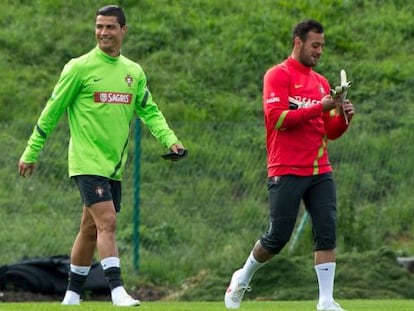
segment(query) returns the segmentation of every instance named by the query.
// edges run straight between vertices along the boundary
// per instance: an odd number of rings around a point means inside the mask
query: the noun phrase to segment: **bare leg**
[[[94,204],[88,209],[93,219],[96,227],[96,246],[107,281],[108,280],[111,291],[111,297],[114,305],[119,306],[135,306],[140,304],[140,301],[135,299],[128,295],[123,285],[121,274],[119,254],[115,235],[116,229],[117,217],[113,201],[107,201]]]
[[[82,217],[80,229],[73,246],[71,256],[71,263],[80,266],[87,266],[91,265],[96,246],[100,258],[115,257],[119,256],[115,238],[116,224],[116,212],[112,201],[106,201],[94,204],[90,207],[84,207]]]
[[[94,204],[89,208],[89,212],[93,220],[96,227],[96,247],[98,251],[99,256],[101,259],[109,257],[119,257],[118,249],[115,238],[116,224],[116,212],[112,201],[107,201]]]
[[[77,305],[80,301],[80,295],[82,287],[87,277],[93,258],[96,246],[97,232],[94,220],[90,213],[89,208],[84,206],[79,231],[72,247],[71,256],[71,268],[69,272],[69,280],[67,290],[62,302],[63,305]]]
[[[321,264],[323,263],[334,262],[336,261],[335,250],[318,250],[320,251],[315,251],[314,255],[314,259],[315,265]]]
[[[264,263],[270,260],[270,259],[275,256],[267,250],[261,245],[260,241],[257,241],[252,251],[253,253],[254,258],[260,263]]]
[[[90,266],[92,262],[95,250],[96,245],[97,233],[95,223],[89,211],[89,207],[84,207],[79,231],[73,245],[71,253],[71,263],[78,266]]]

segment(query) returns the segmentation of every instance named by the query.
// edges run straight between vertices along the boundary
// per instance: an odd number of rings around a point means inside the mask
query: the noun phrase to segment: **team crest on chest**
[[[322,96],[322,97],[326,95],[325,91],[322,85],[320,83],[319,88],[320,92]]]
[[[133,77],[132,79],[131,75],[127,74],[125,78],[124,79],[128,86],[128,87],[132,87],[131,86],[133,82]]]

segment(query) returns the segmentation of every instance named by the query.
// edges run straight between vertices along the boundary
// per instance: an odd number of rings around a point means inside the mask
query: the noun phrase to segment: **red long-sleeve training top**
[[[266,132],[268,176],[293,175],[308,176],[320,174],[332,171],[327,152],[327,146],[328,138],[332,140],[341,136],[346,130],[348,126],[343,117],[334,110],[323,112],[321,100],[325,95],[329,94],[330,87],[326,78],[290,57],[283,62],[269,69],[264,76],[263,95],[263,104]]]

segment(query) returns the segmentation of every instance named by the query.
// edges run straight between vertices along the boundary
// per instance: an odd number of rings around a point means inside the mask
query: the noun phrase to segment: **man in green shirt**
[[[109,283],[112,301],[115,306],[135,306],[141,303],[132,297],[124,289],[121,277],[119,254],[115,239],[116,213],[120,211],[121,193],[121,179],[127,158],[127,149],[131,124],[136,114],[162,145],[178,155],[184,148],[168,125],[162,113],[154,102],[146,84],[146,78],[141,66],[120,54],[123,38],[127,31],[126,19],[122,8],[112,5],[100,8],[96,13],[95,34],[98,45],[88,53],[69,61],[65,66],[51,96],[41,114],[25,149],[19,161],[18,168],[21,176],[26,177],[33,172],[40,151],[63,113],[67,112],[70,130],[70,136],[68,160],[69,176],[76,182],[84,203],[80,228],[72,248],[68,287],[62,305],[76,305],[80,303],[80,292],[89,272],[96,248],[105,274]]]

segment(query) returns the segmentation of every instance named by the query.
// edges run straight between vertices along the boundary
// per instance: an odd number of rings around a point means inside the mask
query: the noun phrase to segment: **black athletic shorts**
[[[116,212],[120,212],[121,206],[121,182],[109,179],[101,176],[91,175],[78,175],[72,177],[77,185],[81,195],[84,205],[88,207],[96,203],[107,201],[113,201],[115,208]]]
[[[262,236],[261,241],[262,246],[270,252],[276,254],[280,252],[289,240],[294,229],[302,199],[312,222],[312,229],[314,241],[314,250],[333,250],[336,246],[336,189],[331,172],[325,174],[310,176],[302,176],[288,175],[269,177],[268,181],[270,219],[270,225],[268,231]]]

